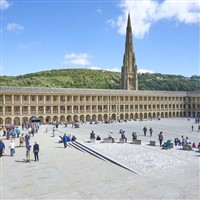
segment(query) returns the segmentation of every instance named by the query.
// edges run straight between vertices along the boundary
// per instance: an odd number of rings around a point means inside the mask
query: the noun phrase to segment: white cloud
[[[101,9],[97,9],[96,12],[101,15],[102,14],[102,10]]]
[[[10,6],[9,2],[5,0],[0,0],[0,9],[3,10],[8,9]]]
[[[145,34],[147,34],[151,27],[153,23],[163,19],[173,19],[177,22],[182,22],[187,24],[196,23],[200,23],[200,2],[197,0],[173,0],[175,1],[169,0],[165,0],[161,2],[159,1],[152,0],[138,1],[122,0],[119,6],[122,9],[123,13],[122,15],[118,16],[116,20],[111,19],[106,22],[112,26],[116,24],[118,28],[118,32],[121,34],[125,34],[126,30],[128,11],[131,15],[131,20],[133,28],[132,29],[134,36],[138,38],[143,38]]]
[[[24,50],[30,49],[29,48],[29,46],[25,44],[22,44],[18,45],[18,48]]]
[[[72,53],[70,54],[66,54],[65,57],[66,60],[65,60],[64,64],[80,65],[84,65],[82,66],[90,64],[89,58],[91,57],[89,54],[85,53],[80,53],[78,54]]]
[[[120,72],[121,72],[121,69],[116,67],[112,68],[104,69],[107,71]]]
[[[138,73],[154,73],[154,71],[152,70],[142,69],[138,69]]]
[[[18,24],[14,23],[8,23],[7,25],[7,29],[8,31],[19,32],[24,30],[24,27]]]
[[[110,19],[106,21],[106,25],[107,24],[111,25],[111,27],[115,27],[116,26],[116,22],[112,19]]]
[[[89,67],[88,68],[88,69],[97,70],[101,70],[100,67],[95,66],[91,66]]]

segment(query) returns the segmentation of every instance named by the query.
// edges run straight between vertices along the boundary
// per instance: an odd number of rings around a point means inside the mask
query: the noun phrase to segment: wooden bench
[[[90,143],[95,143],[95,138],[90,138]]]
[[[133,143],[133,144],[137,144],[141,145],[141,140],[136,139],[132,139]]]
[[[120,138],[119,141],[119,143],[125,143],[125,139],[124,138]]]
[[[103,143],[112,143],[112,139],[110,138],[103,138]]]
[[[149,145],[152,146],[156,146],[156,141],[150,141]]]

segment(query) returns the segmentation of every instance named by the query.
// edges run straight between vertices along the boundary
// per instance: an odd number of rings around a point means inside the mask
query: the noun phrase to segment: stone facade
[[[133,50],[132,33],[131,22],[130,18],[130,14],[129,13],[128,18],[126,33],[126,36],[125,51],[123,59],[123,64],[121,72],[121,89],[124,90],[138,90],[138,83],[137,68],[135,54]]]
[[[28,121],[32,116],[38,116],[44,124],[53,121],[71,121],[75,120],[90,121],[91,119],[95,121],[100,121],[112,119],[115,120],[145,119],[159,117],[163,118],[176,117],[200,117],[200,91],[196,92],[176,92],[154,91],[119,90],[108,90],[86,89],[68,89],[36,88],[0,87],[0,125],[9,124],[13,124],[20,125],[24,122]]]

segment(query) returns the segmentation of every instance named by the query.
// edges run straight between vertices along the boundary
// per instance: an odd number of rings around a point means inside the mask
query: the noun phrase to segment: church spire
[[[138,90],[138,84],[137,71],[137,67],[135,63],[136,62],[135,57],[133,50],[132,31],[130,15],[130,13],[129,12],[128,17],[126,31],[126,36],[125,51],[123,61],[123,63],[121,75],[121,89],[128,90]]]

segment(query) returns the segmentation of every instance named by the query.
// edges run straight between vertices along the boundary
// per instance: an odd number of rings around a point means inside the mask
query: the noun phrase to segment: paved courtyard
[[[138,138],[142,140],[141,148],[145,148],[150,140],[158,141],[158,133],[163,130],[165,140],[188,135],[190,142],[200,142],[200,132],[197,131],[197,124],[194,124],[194,119],[189,120],[185,118],[183,119],[165,119],[150,121],[137,122],[133,121],[120,123],[91,125],[87,124],[80,125],[80,128],[74,128],[70,125],[66,128],[61,124],[53,138],[51,133],[52,125],[42,125],[36,135],[30,139],[32,146],[36,140],[40,145],[40,161],[36,163],[33,159],[33,154],[31,154],[31,163],[25,163],[25,148],[23,147],[17,147],[15,157],[9,157],[9,141],[4,140],[6,147],[6,155],[0,158],[1,180],[1,185],[0,198],[3,199],[199,199],[200,197],[200,161],[199,154],[195,153],[189,155],[195,162],[188,161],[184,166],[174,167],[151,172],[152,173],[137,174],[120,167],[110,162],[103,161],[89,154],[71,147],[63,148],[63,144],[58,143],[59,135],[68,134],[74,134],[80,142],[94,148],[88,142],[90,133],[93,129],[101,138],[106,137],[111,130],[115,138],[120,138],[119,130],[124,129],[129,142],[132,139],[131,135],[133,131],[138,132]],[[142,130],[145,125],[148,129],[152,127],[154,131],[151,139],[149,133],[145,137]],[[195,127],[195,131],[191,131],[192,123]],[[160,147],[156,146],[157,150],[161,152]],[[14,142],[18,145],[18,138]],[[116,155],[115,160],[119,160]],[[126,145],[122,148],[126,149]],[[102,143],[100,145],[106,145]],[[174,151],[180,151],[175,149]]]

